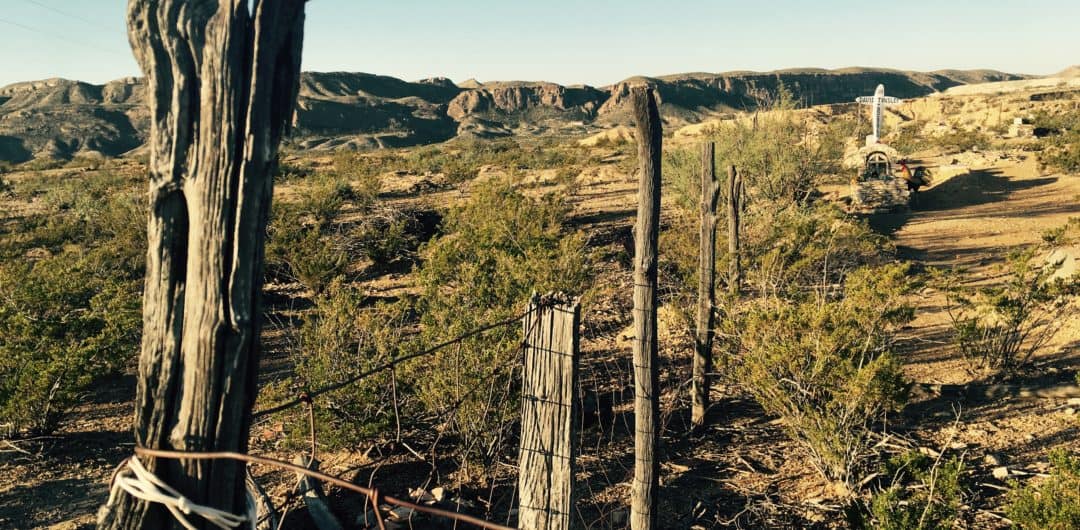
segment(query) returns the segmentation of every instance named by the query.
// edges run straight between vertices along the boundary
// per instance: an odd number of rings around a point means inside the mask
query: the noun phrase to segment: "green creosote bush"
[[[851,272],[844,281],[842,295],[791,300],[761,300],[744,311],[741,342],[742,359],[737,369],[739,379],[768,414],[780,417],[788,434],[803,447],[814,466],[824,477],[851,485],[870,454],[870,427],[887,412],[899,408],[906,399],[906,387],[899,360],[892,352],[893,331],[910,320],[914,313],[904,300],[912,285],[909,265],[893,264],[878,267],[866,267]]]
[[[887,144],[894,148],[903,155],[905,155],[928,149],[932,146],[932,142],[921,134],[922,129],[923,130],[926,124],[925,120],[917,120],[904,127],[899,128],[888,136]]]
[[[758,213],[745,223],[747,235],[742,246],[746,283],[764,297],[798,297],[810,292],[826,290],[841,282],[846,275],[857,268],[881,262],[883,256],[890,255],[892,250],[886,239],[872,230],[866,222],[853,218],[832,204],[819,203],[809,207],[791,206],[786,208]]]
[[[1031,247],[1010,253],[1005,267],[1006,277],[1003,283],[987,286],[968,287],[962,284],[959,272],[936,271],[937,281],[947,295],[948,311],[957,346],[974,369],[989,371],[999,377],[1008,377],[1024,366],[1038,349],[1048,343],[1077,310],[1072,298],[1080,285],[1076,278],[1054,278],[1061,263],[1044,263],[1039,259],[1037,248]]]
[[[374,198],[370,193],[366,195],[358,193],[349,183],[349,179],[336,171],[311,175],[302,184],[298,184],[298,200],[294,202],[275,202],[272,208],[266,250],[269,271],[273,275],[285,274],[293,277],[309,289],[317,293],[325,289],[333,279],[344,274],[350,262],[349,244],[343,231],[333,223],[347,202],[358,203],[360,207],[367,207]]]
[[[538,197],[526,196],[505,178],[475,184],[466,203],[451,207],[442,221],[439,236],[421,247],[422,264],[416,276],[420,295],[417,305],[424,343],[434,344],[515,315],[524,310],[532,292],[562,291],[573,295],[582,294],[590,280],[590,260],[582,234],[569,231],[564,225],[568,208],[564,196],[549,194]],[[469,460],[490,463],[504,436],[503,430],[517,412],[517,398],[507,379],[518,361],[521,326],[518,322],[470,339],[409,364],[409,377],[426,411],[449,422],[452,432],[460,436]]]
[[[927,140],[931,145],[935,145],[941,148],[948,154],[954,154],[969,151],[985,149],[991,147],[991,140],[989,136],[983,132],[975,130],[953,130],[940,135],[931,137]]]
[[[354,227],[349,235],[357,252],[377,265],[386,265],[402,259],[410,259],[419,243],[416,233],[420,230],[415,219],[406,212],[389,208],[370,212]]]
[[[478,139],[458,140],[435,146],[420,147],[404,154],[398,162],[404,170],[414,174],[433,173],[442,173],[450,183],[466,182],[476,177],[483,166],[496,166],[508,171],[519,170],[537,170],[558,169],[582,163],[588,159],[588,150],[576,146],[559,144],[557,140],[546,140],[535,143],[528,143],[514,139],[507,138],[490,140]]]
[[[83,186],[86,197],[66,207],[20,221],[20,227],[10,233],[0,233],[0,344],[0,424],[8,423],[16,433],[49,433],[57,428],[65,412],[77,403],[82,393],[101,376],[118,373],[136,357],[141,327],[141,293],[146,251],[146,197],[132,188],[117,187],[107,192],[116,183],[107,176],[91,176],[62,186]]]
[[[1034,127],[1052,132],[1049,136],[1040,140],[1043,145],[1039,155],[1040,162],[1047,166],[1071,173],[1080,172],[1080,121],[1075,112],[1064,112],[1052,113],[1043,111],[1037,114],[1032,121]]]
[[[315,296],[313,310],[306,314],[298,332],[292,354],[295,365],[295,380],[300,389],[310,391],[359,375],[387,362],[398,355],[411,352],[402,334],[412,314],[408,302],[367,304],[360,290],[339,278],[333,280],[322,293]],[[402,392],[408,385],[403,381],[394,381],[392,371],[382,371],[318,398],[315,413],[317,437],[323,449],[351,448],[377,434],[386,432],[395,421],[392,384],[400,385]],[[307,422],[295,422],[305,428],[291,431],[293,441],[307,440]]]
[[[735,164],[743,179],[749,201],[759,201],[765,204],[807,201],[821,178],[839,171],[849,124],[841,120],[820,128],[813,128],[807,118],[797,113],[799,105],[789,90],[781,84],[776,98],[750,117],[729,121],[707,130],[705,140],[716,141],[716,156],[718,171],[725,171],[728,165]]]
[[[947,530],[952,528],[963,503],[965,467],[962,458],[956,457],[945,460],[935,460],[919,452],[912,451],[889,458],[882,467],[881,473],[891,479],[891,485],[873,495],[869,505],[872,522],[860,521],[857,527],[870,527],[880,530]]]
[[[1021,528],[1028,530],[1067,530],[1080,528],[1080,458],[1063,449],[1059,449],[1050,454],[1050,461],[1053,467],[1050,477],[1035,480],[1025,485],[1013,482],[1006,511],[1007,516]]]

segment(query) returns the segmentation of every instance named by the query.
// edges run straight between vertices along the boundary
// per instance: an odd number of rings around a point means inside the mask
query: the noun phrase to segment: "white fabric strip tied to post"
[[[245,521],[255,521],[254,517],[249,514],[241,516],[206,506],[194,503],[145,468],[136,456],[127,459],[126,468],[116,475],[110,493],[109,505],[113,505],[113,500],[119,489],[139,499],[164,505],[181,524],[189,530],[199,530],[185,517],[194,514],[224,530],[238,529]],[[249,497],[249,513],[254,506]]]

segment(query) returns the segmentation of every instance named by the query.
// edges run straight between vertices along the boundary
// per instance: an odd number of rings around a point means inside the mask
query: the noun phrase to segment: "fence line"
[[[200,460],[229,459],[248,463],[266,465],[308,476],[366,496],[374,507],[374,511],[381,527],[383,526],[378,504],[382,502],[416,511],[447,518],[491,530],[516,530],[516,529],[460,513],[422,505],[380,494],[377,488],[372,489],[357,485],[343,479],[287,462],[269,458],[233,452],[190,452],[163,450],[135,447],[135,455],[178,460]]]

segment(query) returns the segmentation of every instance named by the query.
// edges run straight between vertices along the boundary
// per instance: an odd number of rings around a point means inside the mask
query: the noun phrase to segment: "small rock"
[[[438,502],[442,502],[446,497],[446,491],[444,487],[439,486],[432,489],[430,493],[434,498]]]
[[[1071,407],[1067,408],[1062,411],[1067,415],[1075,415],[1076,413],[1076,409]]]
[[[988,453],[983,457],[983,461],[986,465],[993,466],[1001,466],[1003,463],[1003,459],[1000,454],[992,453]]]
[[[1080,398],[1069,398],[1067,401],[1067,405],[1072,406],[1080,406]]]
[[[953,442],[949,444],[949,449],[956,450],[960,450],[967,449],[969,445],[963,442]]]
[[[992,470],[992,476],[996,479],[1000,480],[1004,480],[1010,476],[1010,472],[1006,466],[1000,466],[1002,467],[997,467]]]

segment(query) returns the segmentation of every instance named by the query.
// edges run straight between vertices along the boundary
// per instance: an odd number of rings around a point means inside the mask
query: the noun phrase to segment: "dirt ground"
[[[686,411],[678,407],[683,390],[675,376],[688,361],[685,344],[665,344],[665,420],[669,431],[663,449],[663,509],[668,528],[777,527],[830,526],[841,518],[837,491],[810,470],[777,425],[735,388],[721,385],[714,389],[713,425],[706,432],[687,436]],[[1021,153],[976,157],[969,173],[941,180],[920,194],[912,211],[876,216],[871,224],[894,239],[902,258],[937,267],[963,267],[992,283],[1008,250],[1039,241],[1041,233],[1080,214],[1080,177],[1041,173],[1034,159]],[[54,436],[0,443],[0,528],[90,528],[96,507],[105,500],[110,473],[131,452],[130,420],[134,381],[130,376],[102,382]],[[963,454],[971,466],[972,495],[961,526],[965,528],[1007,528],[994,511],[1000,505],[1005,483],[992,477],[992,456],[1013,471],[1045,472],[1047,451],[1057,447],[1075,447],[1080,436],[1080,420],[1066,408],[1066,398],[1031,399],[960,396],[928,394],[912,404],[897,423],[896,434],[918,445]],[[633,179],[615,163],[585,170],[578,178],[573,223],[588,230],[591,245],[605,249],[599,273],[615,293],[631,282],[619,261],[629,237],[635,209]],[[584,433],[581,487],[594,528],[621,528],[632,463],[628,392],[617,406],[613,429]],[[949,342],[942,294],[927,288],[917,296],[917,319],[903,332],[907,375],[922,384],[981,384]],[[405,497],[408,488],[424,485],[426,463],[400,458],[390,466],[376,456],[382,452],[406,454],[403,448],[377,445],[365,452],[324,455],[324,470],[364,482],[375,480],[384,493]],[[585,309],[583,351],[594,372],[612,374],[615,381],[627,372],[628,355],[620,355],[629,301],[609,300]],[[1032,385],[1053,385],[1071,380],[1080,352],[1080,323],[1074,323],[1037,356]],[[473,504],[506,503],[507,480],[496,480],[487,491],[458,491],[457,497]],[[259,470],[258,477],[280,501],[292,485],[289,477]],[[274,438],[273,426],[259,425],[253,430],[253,451],[288,459],[259,437]],[[359,499],[331,491],[333,509],[355,516]],[[306,528],[309,524],[301,509],[293,512],[288,528]],[[932,166],[951,163],[950,157],[930,157],[920,162]],[[379,289],[392,291],[396,284],[392,278],[380,280]],[[279,369],[278,360],[270,353],[268,369]]]

